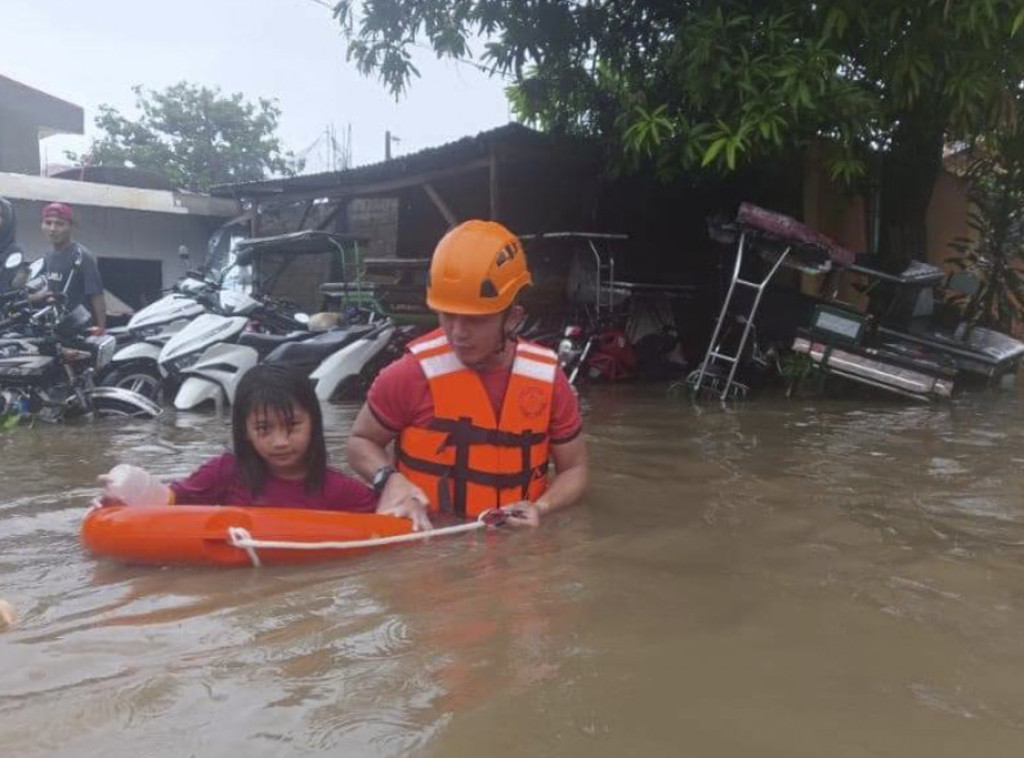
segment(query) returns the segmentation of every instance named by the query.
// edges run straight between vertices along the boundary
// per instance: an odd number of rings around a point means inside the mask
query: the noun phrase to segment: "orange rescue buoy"
[[[366,552],[373,547],[354,547],[363,541],[397,537],[411,533],[411,521],[387,515],[287,508],[182,505],[178,506],[113,506],[93,507],[84,518],[81,531],[83,544],[95,555],[132,563],[243,566],[317,562]],[[355,543],[352,550],[338,543]]]

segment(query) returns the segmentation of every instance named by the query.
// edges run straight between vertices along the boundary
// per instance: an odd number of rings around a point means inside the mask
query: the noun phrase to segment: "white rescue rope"
[[[333,550],[368,548],[396,544],[453,535],[477,530],[486,526],[484,518],[492,512],[490,510],[484,512],[473,522],[435,529],[377,538],[345,541],[310,542],[299,542],[255,539],[244,527],[228,527],[228,542],[233,546],[246,551],[254,568],[262,565],[256,550],[261,549]]]

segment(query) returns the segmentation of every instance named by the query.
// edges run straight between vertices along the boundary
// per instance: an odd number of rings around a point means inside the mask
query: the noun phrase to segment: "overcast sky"
[[[43,0],[0,0],[0,74],[84,107],[87,137],[51,137],[42,142],[44,157],[53,163],[64,162],[63,149],[87,149],[97,106],[107,102],[127,115],[134,114],[133,84],[157,90],[182,80],[220,87],[225,93],[242,92],[247,98],[276,97],[283,112],[279,132],[289,150],[304,151],[333,123],[340,139],[351,123],[354,164],[376,162],[384,158],[384,132],[389,129],[401,140],[392,153],[412,152],[507,123],[511,119],[500,78],[492,78],[471,66],[437,61],[429,50],[418,50],[417,63],[423,75],[397,103],[376,79],[361,76],[345,58],[345,47],[329,10],[315,0]],[[324,170],[327,153],[318,148],[309,155],[309,169]]]

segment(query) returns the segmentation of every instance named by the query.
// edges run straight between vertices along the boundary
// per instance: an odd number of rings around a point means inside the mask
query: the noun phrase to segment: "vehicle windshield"
[[[237,260],[238,252],[238,244],[245,238],[238,236],[232,238],[225,265],[217,271],[211,273],[211,278],[219,283],[221,290],[233,290],[249,294],[253,292],[253,267],[251,263],[246,265],[239,265]]]

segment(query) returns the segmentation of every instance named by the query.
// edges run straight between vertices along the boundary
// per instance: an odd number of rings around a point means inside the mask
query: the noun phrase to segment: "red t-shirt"
[[[373,490],[361,482],[328,468],[322,492],[310,493],[306,491],[304,481],[283,479],[267,475],[261,494],[255,500],[246,486],[242,483],[233,453],[225,453],[208,461],[184,480],[171,483],[177,505],[191,505],[266,506],[322,510],[361,512],[374,512],[377,498]]]
[[[407,354],[381,371],[369,390],[367,403],[378,422],[397,434],[409,426],[426,427],[434,417],[434,407],[428,381],[417,358],[411,354]],[[581,432],[582,424],[576,395],[560,366],[557,370],[553,393],[549,436],[552,444],[561,444],[571,441]],[[511,365],[507,368],[477,372],[490,399],[496,417],[500,417],[500,412],[511,374]]]

